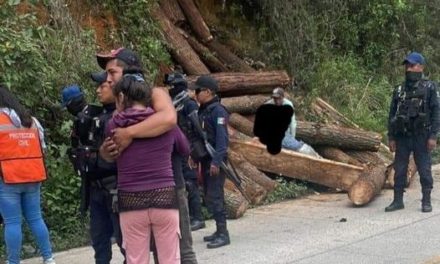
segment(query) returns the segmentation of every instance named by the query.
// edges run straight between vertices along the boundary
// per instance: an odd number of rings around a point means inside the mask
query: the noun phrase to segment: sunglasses
[[[198,95],[199,93],[206,90],[209,90],[205,88],[201,89],[203,88],[197,88],[199,89],[195,89],[195,94]]]

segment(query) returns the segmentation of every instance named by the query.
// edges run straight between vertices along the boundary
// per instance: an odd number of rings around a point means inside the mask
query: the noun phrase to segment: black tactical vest
[[[422,80],[417,83],[413,89],[408,89],[403,86],[398,86],[396,95],[398,102],[395,116],[392,121],[392,123],[395,134],[400,135],[407,135],[422,131],[423,130],[429,129],[430,125],[429,113],[428,106],[429,108],[428,96],[430,87],[429,85],[429,81]]]

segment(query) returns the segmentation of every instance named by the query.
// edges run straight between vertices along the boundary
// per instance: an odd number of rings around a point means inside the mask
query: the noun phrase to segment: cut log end
[[[370,181],[363,179],[358,179],[353,185],[350,189],[348,193],[349,198],[355,205],[360,206],[369,203],[374,196],[375,192],[375,189],[373,185]]]

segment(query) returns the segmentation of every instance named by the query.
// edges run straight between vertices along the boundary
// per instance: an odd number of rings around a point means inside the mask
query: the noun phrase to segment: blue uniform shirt
[[[207,134],[208,142],[214,147],[215,151],[214,157],[212,159],[212,165],[219,166],[222,161],[226,160],[227,156],[227,151],[229,140],[227,126],[229,119],[229,115],[225,108],[221,105],[218,97],[215,97],[210,101],[205,104],[201,105],[198,113],[201,121],[202,127]]]

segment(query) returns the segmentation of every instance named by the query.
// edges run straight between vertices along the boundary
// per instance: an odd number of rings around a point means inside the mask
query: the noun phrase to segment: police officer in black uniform
[[[227,126],[229,115],[226,109],[220,104],[220,100],[217,94],[219,88],[216,80],[209,76],[204,75],[198,78],[192,89],[195,89],[197,100],[201,105],[198,112],[202,127],[206,134],[208,142],[215,150],[212,157],[209,155],[201,160],[201,168],[203,176],[205,197],[205,202],[210,212],[212,213],[216,223],[217,229],[215,233],[209,236],[204,236],[204,241],[208,242],[207,248],[216,248],[230,244],[230,239],[226,224],[226,214],[224,202],[224,190],[225,176],[224,172],[220,170],[220,164],[226,161],[227,157],[227,150],[229,142]]]
[[[77,113],[74,124],[74,130],[72,134],[72,148],[71,155],[74,166],[82,178],[82,197],[81,208],[83,212],[90,207],[90,232],[93,246],[95,253],[95,264],[109,264],[112,257],[111,239],[113,235],[123,254],[122,243],[122,237],[119,225],[119,215],[112,210],[113,194],[115,194],[117,182],[117,171],[116,164],[107,162],[99,156],[99,148],[102,144],[104,140],[104,136],[105,126],[111,117],[115,109],[115,104],[110,85],[106,81],[108,75],[104,72],[92,74],[92,80],[98,84],[97,90],[102,107],[86,104],[83,96],[77,96],[65,103],[67,108],[72,114]],[[63,89],[63,99],[65,93],[68,88]]]
[[[191,155],[193,159],[199,161],[201,157],[199,156],[206,154],[203,144],[203,140],[198,136],[190,119],[189,116],[193,111],[198,111],[198,105],[196,101],[188,96],[187,89],[187,82],[183,74],[177,72],[165,75],[164,83],[170,87],[169,92],[178,115],[178,125],[186,136],[191,146]],[[193,231],[201,229],[205,227],[205,223],[201,211],[201,198],[197,180],[196,171],[188,166],[188,157],[184,157],[184,159],[181,163],[183,176],[185,181],[186,189],[188,193],[188,203],[189,209],[191,230]],[[202,154],[198,153],[202,150]]]
[[[435,83],[424,78],[423,71],[425,63],[425,59],[420,53],[412,52],[405,59],[403,63],[406,71],[406,77],[405,82],[394,90],[389,115],[388,131],[389,145],[391,151],[396,152],[394,166],[395,171],[394,200],[389,206],[385,208],[386,213],[404,208],[403,197],[404,189],[406,185],[406,178],[409,158],[412,151],[420,178],[420,182],[422,187],[422,204],[421,208],[422,212],[432,212],[431,199],[431,191],[433,187],[433,180],[431,170],[431,151],[436,147],[437,137],[440,127],[439,91]]]

